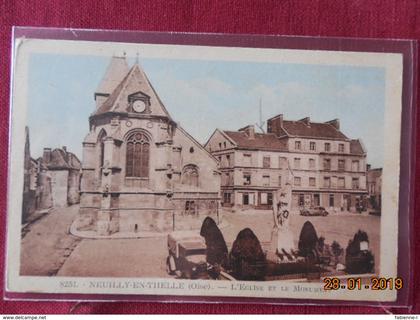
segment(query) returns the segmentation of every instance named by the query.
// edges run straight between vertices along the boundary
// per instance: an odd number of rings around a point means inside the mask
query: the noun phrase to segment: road
[[[165,270],[165,261],[167,253],[166,244],[166,238],[162,237],[158,238],[130,239],[114,239],[110,240],[106,239],[95,240],[89,239],[84,239],[73,252],[56,275],[61,276],[100,277],[166,277],[168,276]]]
[[[67,233],[68,227],[77,213],[77,205],[69,208],[57,209],[33,225],[22,242],[22,262],[21,273],[27,275],[49,275],[91,277],[168,277],[165,271],[165,262],[167,254],[166,237],[135,239],[87,239],[79,240]],[[380,217],[354,214],[344,213],[321,217],[304,217],[297,214],[290,214],[290,230],[296,235],[294,240],[296,245],[303,223],[309,219],[314,225],[318,235],[324,237],[326,242],[330,244],[335,240],[344,248],[356,232],[361,229],[368,233],[371,248],[375,256],[375,265],[379,267],[379,239]],[[229,224],[221,230],[229,247],[234,240],[239,231],[247,227],[252,229],[262,243],[270,240],[272,224],[272,214],[267,211],[248,210],[234,213],[225,213],[224,218]]]
[[[25,275],[38,276],[55,275],[69,256],[73,250],[81,240],[81,239],[69,234],[69,227],[78,214],[78,205],[66,208],[56,208],[52,210],[45,216],[28,226],[26,233],[21,242],[21,257],[20,274]]]

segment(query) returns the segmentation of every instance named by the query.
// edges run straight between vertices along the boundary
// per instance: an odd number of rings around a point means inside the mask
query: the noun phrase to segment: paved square
[[[57,275],[62,276],[101,277],[169,277],[165,271],[165,261],[167,254],[166,237],[158,237],[156,238],[130,239],[102,239],[98,240],[88,239],[82,240],[62,266]],[[315,226],[318,236],[324,236],[328,244],[335,240],[345,249],[348,242],[359,229],[367,231],[370,241],[371,249],[374,253],[376,270],[379,265],[379,243],[380,217],[346,213],[340,214],[333,214],[326,217],[304,217],[297,214],[290,214],[290,228],[296,236],[294,240],[297,246],[298,239],[303,223],[309,219]],[[229,225],[221,229],[229,248],[239,231],[247,227],[252,229],[261,242],[268,242],[270,238],[272,225],[272,214],[268,211],[247,210],[234,213],[225,213],[224,218]]]

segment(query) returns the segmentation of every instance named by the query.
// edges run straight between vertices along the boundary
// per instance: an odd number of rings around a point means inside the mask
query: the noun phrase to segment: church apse
[[[75,225],[78,231],[93,231],[102,236],[119,232],[133,234],[143,231],[161,232],[199,228],[205,217],[211,216],[218,221],[220,178],[215,158],[173,120],[162,103],[141,67],[136,63],[129,70],[125,58],[113,57],[105,75],[95,94],[96,108],[89,118],[89,131],[83,143],[83,151],[80,214]]]

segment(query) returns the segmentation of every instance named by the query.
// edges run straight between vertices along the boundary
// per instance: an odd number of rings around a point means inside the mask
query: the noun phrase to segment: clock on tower
[[[139,113],[144,112],[146,108],[146,105],[144,101],[142,100],[135,100],[132,105],[133,111]]]

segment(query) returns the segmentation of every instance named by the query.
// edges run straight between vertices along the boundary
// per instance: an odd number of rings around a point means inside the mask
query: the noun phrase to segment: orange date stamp
[[[376,290],[380,291],[387,290],[400,290],[404,287],[403,279],[400,277],[393,278],[377,277],[373,277],[369,279],[365,279],[357,277],[350,277],[346,279],[342,279],[334,277],[327,277],[323,279],[324,283],[324,290],[328,291],[333,290],[339,290],[343,289],[352,290]]]

